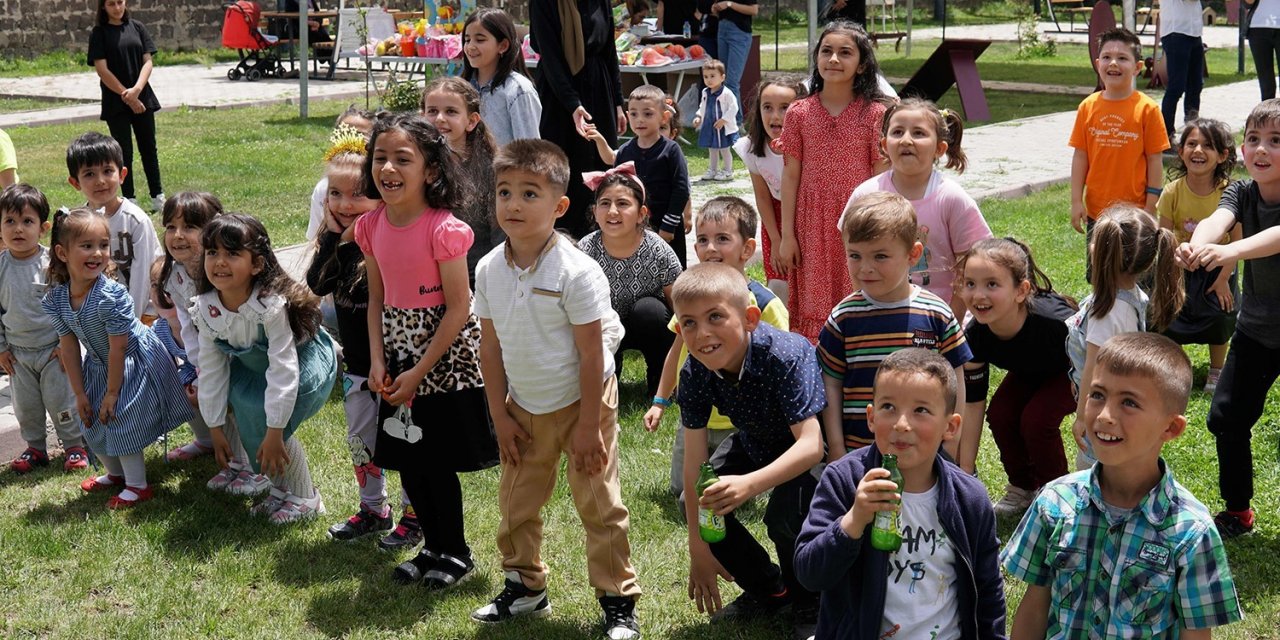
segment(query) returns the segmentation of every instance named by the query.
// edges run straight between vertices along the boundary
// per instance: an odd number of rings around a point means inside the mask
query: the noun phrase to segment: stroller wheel
[[[232,81],[237,81],[241,78],[242,74],[238,67],[234,67],[228,70],[227,75],[228,79]]]
[[[247,80],[251,82],[258,81],[262,76],[261,72],[257,69],[250,69],[246,75]]]

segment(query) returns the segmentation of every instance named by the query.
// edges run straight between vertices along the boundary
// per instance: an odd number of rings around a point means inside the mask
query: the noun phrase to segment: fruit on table
[[[706,55],[705,49],[700,45],[695,44],[689,47],[687,51],[689,55],[692,59],[703,59]]]
[[[639,64],[649,66],[662,64],[670,60],[666,56],[653,47],[647,47],[642,51]]]

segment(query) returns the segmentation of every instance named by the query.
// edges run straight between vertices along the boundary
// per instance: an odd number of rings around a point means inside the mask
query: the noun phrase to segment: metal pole
[[[912,45],[913,19],[914,11],[913,0],[907,0],[907,11],[906,25],[907,33],[906,37],[905,56],[909,58],[911,55]]]
[[[1247,29],[1245,22],[1246,18],[1246,7],[1244,2],[1240,1],[1238,5],[1238,61],[1237,74],[1242,76],[1245,72],[1245,56],[1244,52]]]
[[[807,0],[808,23],[807,32],[807,45],[808,51],[813,51],[817,37],[818,0]],[[806,62],[806,67],[808,66],[808,62]]]
[[[308,15],[310,0],[302,0],[299,4],[299,55],[300,67],[299,72],[300,86],[300,118],[308,118],[308,82],[309,78],[308,67],[309,42]]]
[[[780,69],[779,55],[780,47],[780,11],[779,13],[780,0],[775,0],[775,10],[774,14],[775,30],[775,71]]]

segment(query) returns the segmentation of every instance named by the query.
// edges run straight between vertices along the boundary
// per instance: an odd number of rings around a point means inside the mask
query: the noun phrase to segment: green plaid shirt
[[[1208,510],[1172,477],[1161,459],[1162,479],[1132,512],[1116,516],[1104,504],[1096,473],[1100,466],[1065,476],[1044,486],[1001,555],[1001,563],[1012,576],[1052,591],[1046,638],[1178,638],[1182,628],[1199,629],[1220,626],[1242,619],[1242,613],[1222,543]]]

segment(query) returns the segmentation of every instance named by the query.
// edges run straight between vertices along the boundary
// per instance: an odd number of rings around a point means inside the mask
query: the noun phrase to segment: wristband
[[[1146,189],[1146,193],[1151,195],[1160,196],[1162,193],[1162,189],[1158,187],[1147,186]]]
[[[655,395],[652,400],[652,404],[665,408],[669,407],[673,403],[669,399],[658,396]]]

